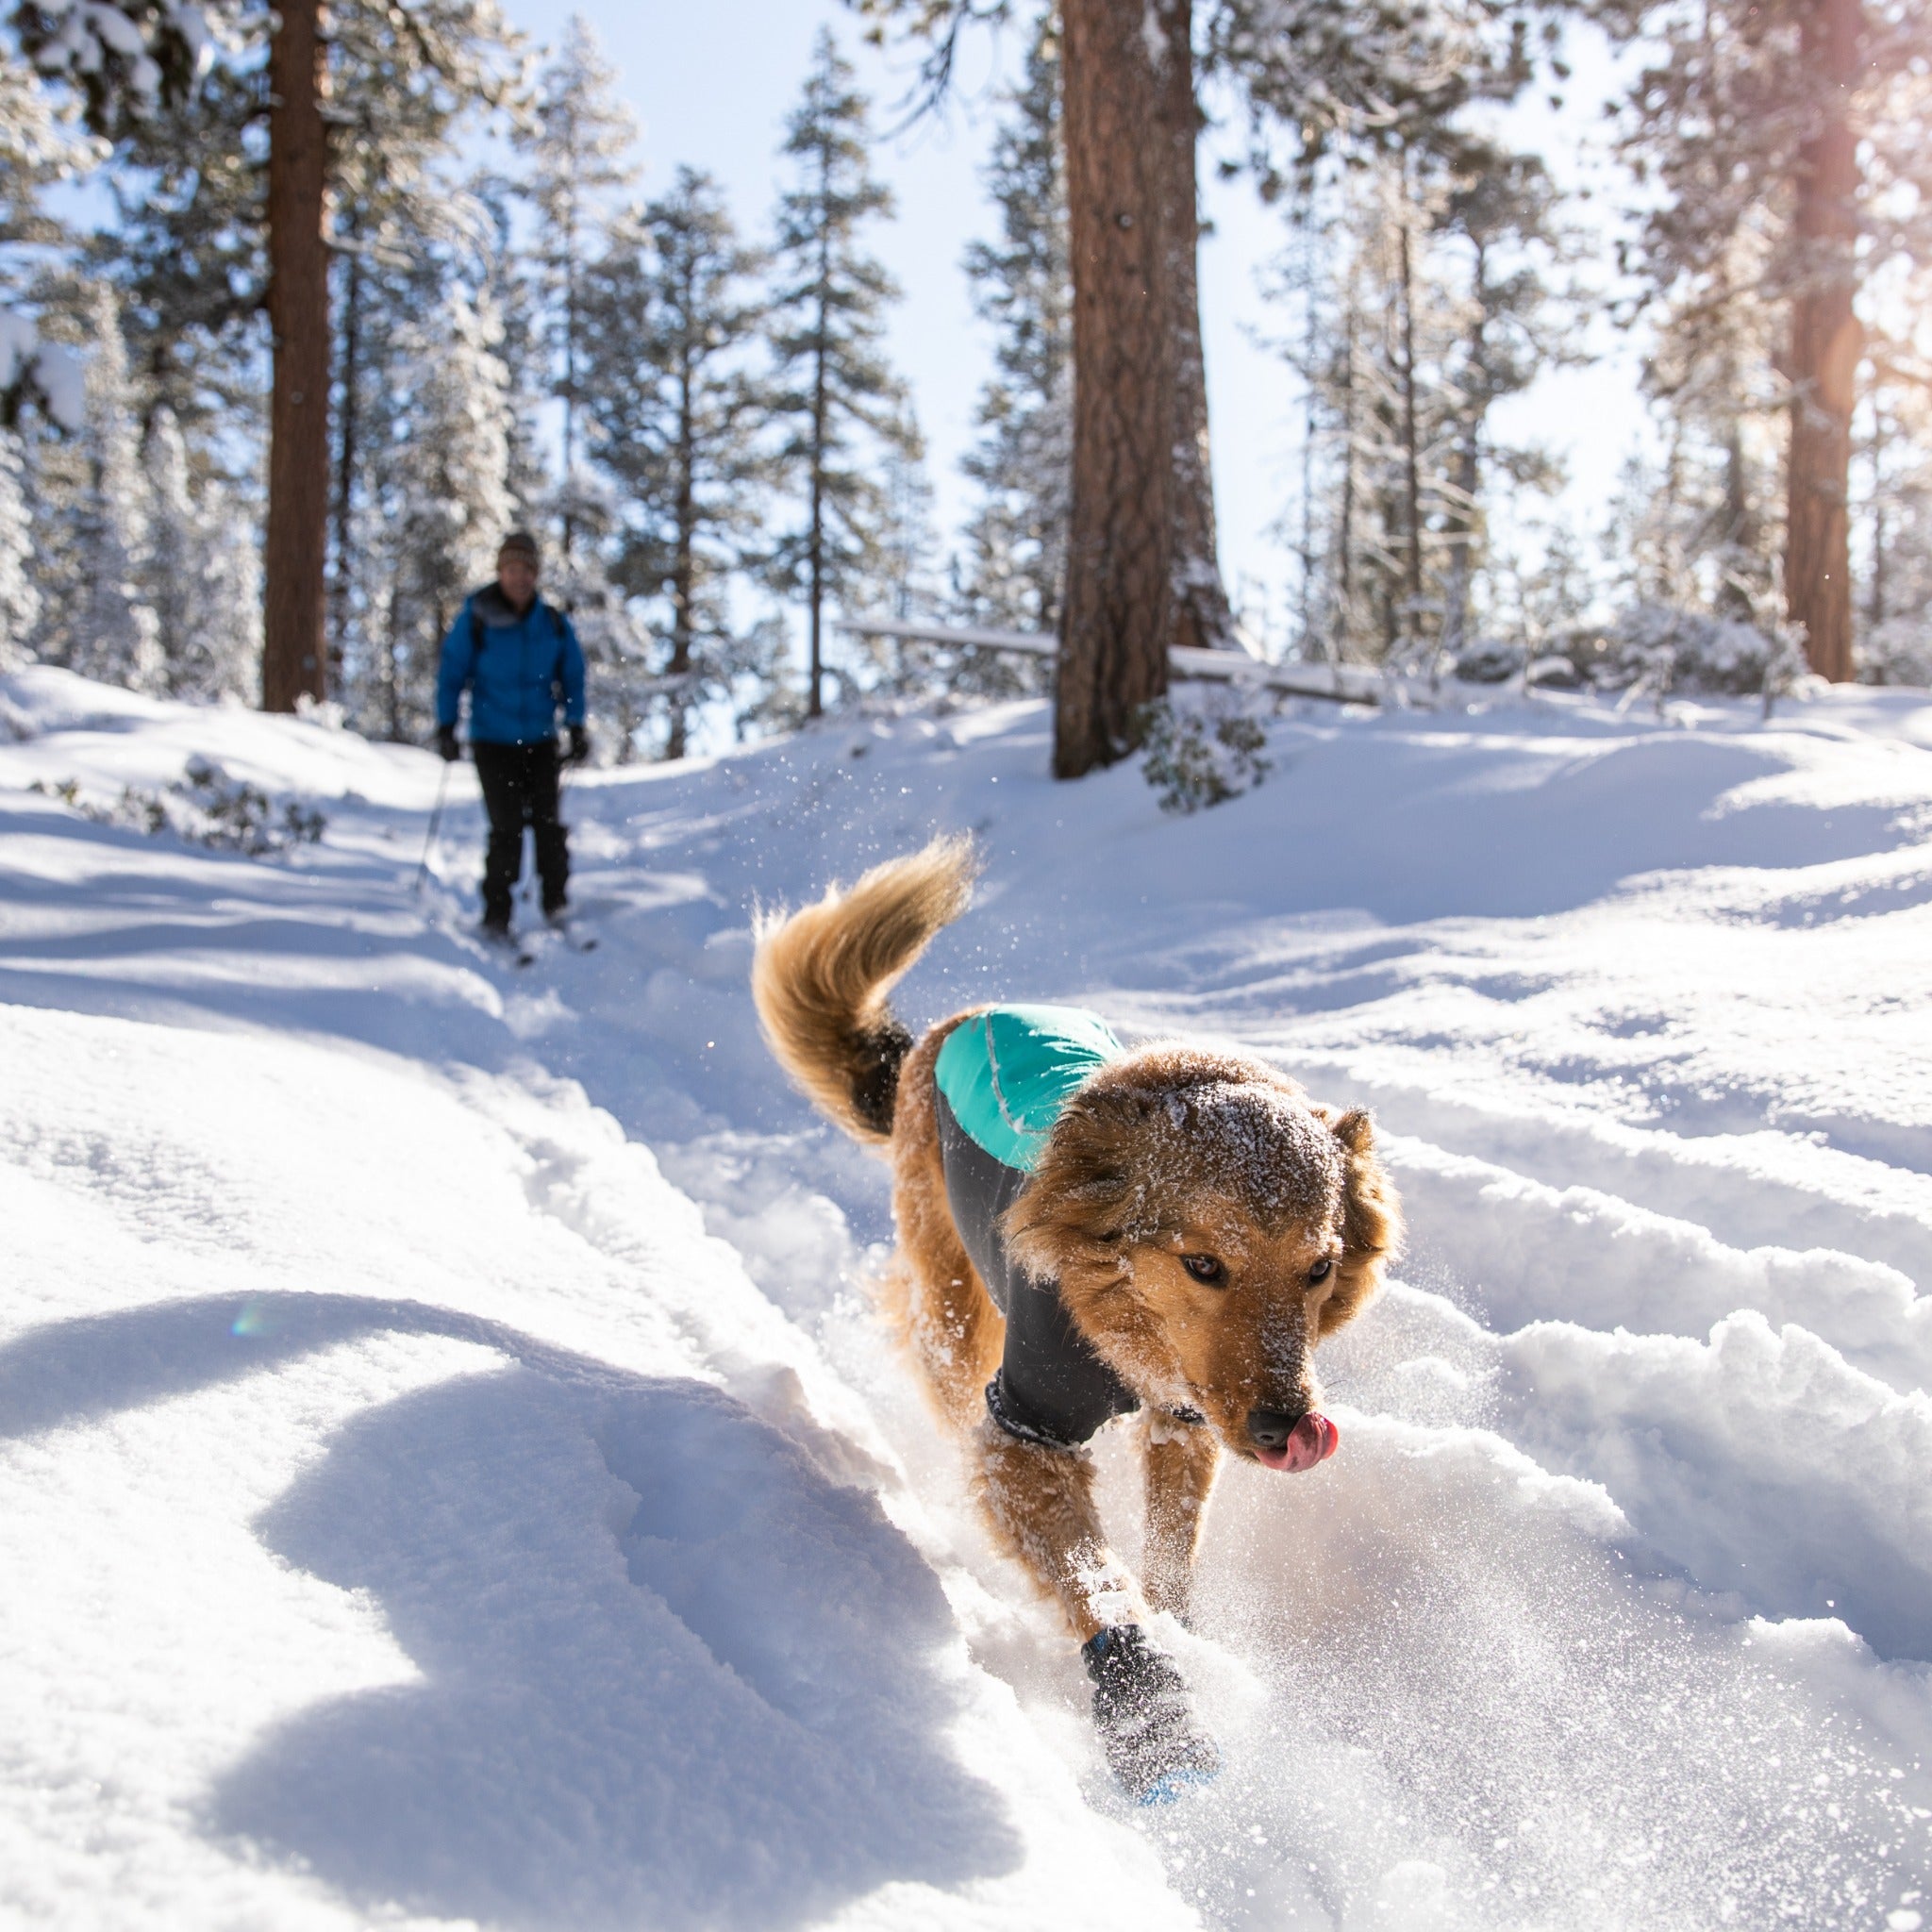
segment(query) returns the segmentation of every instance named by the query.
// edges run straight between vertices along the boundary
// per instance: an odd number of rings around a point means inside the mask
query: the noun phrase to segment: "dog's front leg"
[[[1144,1607],[1133,1579],[1108,1549],[1093,1499],[1094,1466],[1085,1451],[1056,1449],[1023,1441],[985,1419],[970,1438],[975,1466],[974,1488],[989,1523],[1008,1554],[1021,1563],[1043,1592],[1057,1598],[1078,1639],[1084,1643],[1103,1629],[1141,1621]]]
[[[1178,1423],[1150,1410],[1143,1424],[1143,1459],[1145,1482],[1145,1548],[1143,1576],[1148,1601],[1156,1610],[1170,1612],[1185,1624],[1189,1621],[1193,1567],[1202,1517],[1217,1474],[1221,1451],[1209,1427]]]
[[[1131,1576],[1107,1548],[1093,1504],[1093,1464],[1083,1451],[1058,1451],[1011,1437],[988,1420],[975,1436],[979,1497],[994,1531],[1042,1589],[1058,1599],[1082,1645],[1083,1658],[1094,1684],[1093,1715],[1105,1757],[1125,1790],[1143,1802],[1171,1795],[1179,1783],[1213,1775],[1220,1755],[1211,1738],[1196,1723],[1185,1683],[1172,1658],[1151,1641],[1142,1626],[1147,1611]]]

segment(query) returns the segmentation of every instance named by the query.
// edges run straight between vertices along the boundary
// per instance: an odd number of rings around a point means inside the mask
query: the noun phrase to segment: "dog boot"
[[[1195,1724],[1185,1685],[1171,1658],[1153,1646],[1139,1624],[1126,1624],[1101,1631],[1083,1647],[1082,1655],[1095,1686],[1093,1704],[1095,1721],[1109,1766],[1123,1788],[1141,1805],[1173,1801],[1185,1784],[1208,1782],[1220,1771],[1220,1757],[1213,1740]]]

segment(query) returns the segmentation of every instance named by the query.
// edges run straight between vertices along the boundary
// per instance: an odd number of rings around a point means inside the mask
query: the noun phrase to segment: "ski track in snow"
[[[1932,1908],[1932,708],[1912,693],[1840,692],[1762,726],[1746,707],[1680,708],[1669,725],[1555,701],[1462,715],[1285,718],[1261,791],[1197,820],[1164,822],[1132,770],[1055,788],[1038,707],[858,722],[727,758],[572,779],[577,902],[600,946],[517,970],[465,931],[481,839],[472,774],[458,773],[429,892],[409,892],[439,772],[430,758],[300,723],[157,704],[41,670],[1,684],[0,954],[0,1922],[40,1925],[966,1926],[1873,1927],[1916,1932]],[[890,1224],[884,1174],[777,1084],[745,991],[754,904],[805,897],[942,826],[975,829],[990,860],[980,900],[901,991],[915,1024],[982,997],[1087,999],[1139,1032],[1191,1030],[1270,1055],[1324,1096],[1371,1103],[1412,1225],[1402,1278],[1322,1358],[1344,1453],[1304,1482],[1232,1469],[1210,1514],[1197,1632],[1168,1630],[1226,1752],[1224,1778],[1168,1810],[1135,1811],[1105,1778],[1073,1649],[979,1538],[956,1469],[864,1311]],[[99,824],[27,786],[77,779],[86,802],[171,782],[192,753],[329,812],[323,844],[261,863]],[[1134,1482],[1120,1442],[1100,1443],[1110,1518],[1133,1555]]]

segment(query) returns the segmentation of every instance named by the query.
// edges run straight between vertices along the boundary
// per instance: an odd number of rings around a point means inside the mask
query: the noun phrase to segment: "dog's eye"
[[[1311,1285],[1318,1285],[1327,1279],[1333,1271],[1334,1263],[1332,1257],[1324,1257],[1309,1270],[1307,1279]]]
[[[1225,1280],[1225,1269],[1221,1260],[1213,1256],[1199,1254],[1191,1254],[1180,1257],[1182,1265],[1191,1277],[1206,1285],[1220,1285]]]

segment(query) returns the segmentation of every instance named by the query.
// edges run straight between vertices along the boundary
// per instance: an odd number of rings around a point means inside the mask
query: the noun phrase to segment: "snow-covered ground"
[[[569,800],[591,954],[549,945],[523,971],[465,936],[481,832],[471,773],[458,773],[427,890],[411,891],[441,767],[311,724],[155,704],[42,669],[0,687],[0,1922],[44,1926],[775,1927],[1917,1928],[1932,1912],[1932,703],[1908,693],[1837,692],[1762,725],[1748,708],[1678,708],[1668,724],[1559,699],[1464,713],[1284,718],[1262,790],[1196,819],[1165,821],[1134,769],[1056,788],[1039,707],[843,724],[716,762],[574,777]],[[906,983],[915,1024],[981,996],[1084,999],[1135,1030],[1189,1028],[1274,1056],[1324,1097],[1373,1104],[1413,1224],[1400,1281],[1323,1359],[1343,1452],[1307,1478],[1231,1471],[1212,1512],[1199,1634],[1170,1632],[1227,1753],[1224,1778],[1168,1810],[1135,1810],[1107,1782],[1074,1649],[979,1540],[952,1464],[864,1310],[888,1218],[884,1175],[781,1088],[754,1032],[745,985],[753,905],[807,895],[941,826],[975,828],[990,860],[980,904]],[[126,787],[158,793],[196,757],[328,815],[321,842],[255,859],[105,822]],[[1123,1459],[1104,1448],[1117,1525],[1134,1517]]]

